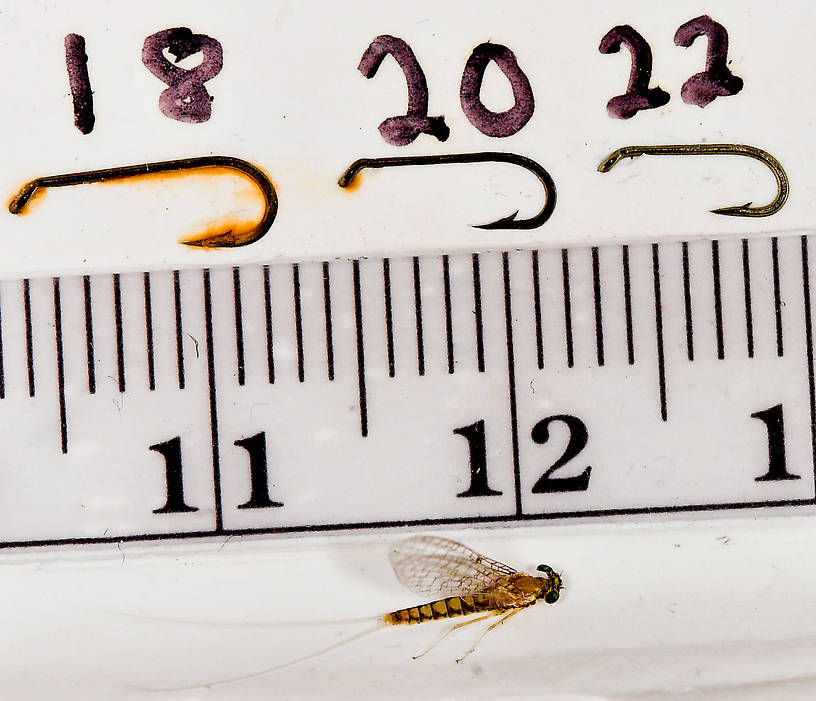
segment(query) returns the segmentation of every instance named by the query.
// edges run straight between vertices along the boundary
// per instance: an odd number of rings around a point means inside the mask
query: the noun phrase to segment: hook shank
[[[729,216],[764,217],[772,215],[783,207],[789,197],[789,181],[785,170],[776,158],[766,151],[753,146],[741,144],[679,144],[675,145],[628,146],[615,150],[598,165],[598,172],[607,173],[618,163],[625,158],[634,158],[643,155],[732,155],[750,157],[763,163],[773,174],[777,184],[777,195],[771,203],[760,207],[753,207],[751,202],[741,205],[718,208],[710,211],[716,214]]]
[[[534,160],[513,153],[499,152],[479,152],[458,154],[425,156],[402,156],[358,159],[349,166],[337,182],[341,188],[350,187],[359,173],[366,168],[380,168],[443,164],[501,162],[519,166],[534,174],[544,187],[546,198],[544,206],[534,217],[526,219],[517,219],[518,211],[488,224],[474,225],[474,228],[489,229],[532,229],[543,225],[553,213],[556,203],[556,188],[553,180],[548,171]]]

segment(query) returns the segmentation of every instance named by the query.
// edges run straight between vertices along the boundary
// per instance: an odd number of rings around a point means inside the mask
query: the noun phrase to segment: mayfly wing
[[[450,596],[491,592],[503,577],[517,573],[515,569],[493,559],[482,555],[459,543],[448,539],[430,536],[416,536],[397,543],[390,553],[390,559],[394,572],[401,583],[415,592],[429,595]]]

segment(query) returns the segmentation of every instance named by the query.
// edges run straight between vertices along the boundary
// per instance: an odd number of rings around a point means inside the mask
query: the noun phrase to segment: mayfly
[[[487,634],[512,616],[542,600],[552,605],[557,602],[563,585],[561,575],[544,563],[536,568],[545,576],[536,576],[520,572],[507,565],[478,553],[458,542],[434,536],[415,536],[397,543],[391,551],[389,560],[400,583],[419,594],[441,597],[424,604],[395,610],[377,618],[377,625],[321,650],[274,667],[238,677],[204,685],[210,687],[259,677],[308,660],[345,645],[386,626],[411,625],[437,620],[480,615],[449,627],[426,651],[413,658],[422,657],[451,633],[465,626],[491,618],[499,618],[483,630],[473,645],[457,662],[467,657]]]
[[[487,627],[472,646],[458,662],[471,653],[482,638],[512,616],[542,600],[552,605],[558,601],[563,584],[560,574],[547,565],[538,565],[537,570],[544,573],[544,577],[526,574],[493,559],[482,555],[455,541],[431,536],[416,536],[399,543],[392,549],[390,557],[395,574],[402,584],[418,593],[443,597],[422,605],[405,608],[385,614],[381,620],[388,625],[414,624],[481,613],[482,615],[450,627],[423,655],[451,633],[464,626],[494,617],[500,618]]]

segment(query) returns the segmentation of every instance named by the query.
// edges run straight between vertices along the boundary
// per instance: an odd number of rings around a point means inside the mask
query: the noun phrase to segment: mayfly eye
[[[545,601],[550,604],[553,604],[557,602],[559,598],[559,593],[556,591],[550,591],[545,597]]]
[[[537,567],[538,572],[539,570],[548,574],[552,574],[553,572],[552,568],[550,566],[543,564],[542,564]]]

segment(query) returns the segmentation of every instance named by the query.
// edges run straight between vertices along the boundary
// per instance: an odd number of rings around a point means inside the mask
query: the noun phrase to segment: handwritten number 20
[[[519,65],[514,53],[507,46],[484,42],[474,49],[465,66],[460,88],[460,102],[464,113],[473,126],[486,135],[499,138],[513,135],[526,125],[532,116],[535,103],[529,80]],[[379,130],[386,142],[401,146],[410,144],[423,132],[443,141],[448,138],[450,131],[442,116],[428,117],[429,94],[425,75],[412,49],[404,40],[388,35],[382,35],[375,38],[363,54],[358,69],[367,78],[372,78],[387,55],[392,55],[404,73],[408,89],[408,108],[406,114],[387,118],[380,125]],[[490,61],[494,61],[510,83],[514,98],[514,106],[504,112],[494,112],[485,106],[480,96],[485,71]]]

